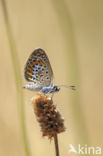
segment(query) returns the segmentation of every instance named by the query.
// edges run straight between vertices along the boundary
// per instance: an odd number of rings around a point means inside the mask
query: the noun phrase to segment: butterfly
[[[39,48],[36,48],[32,53],[28,59],[26,65],[25,64],[24,75],[25,79],[30,82],[23,87],[30,90],[39,91],[44,94],[59,92],[61,86],[58,86],[54,85],[53,80],[53,73],[48,57],[46,53],[43,49]],[[75,86],[68,86],[74,90],[75,88]],[[64,87],[66,87],[65,85]]]

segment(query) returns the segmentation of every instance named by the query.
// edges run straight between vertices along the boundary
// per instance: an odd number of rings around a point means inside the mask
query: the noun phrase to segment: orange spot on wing
[[[33,65],[35,65],[39,63],[37,61],[33,61]]]
[[[45,64],[42,62],[37,63],[41,66],[43,66]]]
[[[32,73],[31,72],[27,72],[28,75],[31,76],[32,76]]]
[[[28,70],[32,72],[34,70],[31,68],[27,68]]]

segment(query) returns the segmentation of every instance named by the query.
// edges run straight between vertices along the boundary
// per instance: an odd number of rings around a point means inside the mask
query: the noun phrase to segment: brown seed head
[[[36,116],[37,120],[39,123],[41,128],[42,134],[43,136],[47,136],[51,139],[53,137],[57,134],[65,131],[64,123],[64,119],[62,117],[60,113],[57,109],[55,105],[53,104],[53,100],[46,95],[45,96],[41,94],[37,94],[39,95],[36,95],[36,97],[34,97],[32,102],[33,104],[33,109]]]

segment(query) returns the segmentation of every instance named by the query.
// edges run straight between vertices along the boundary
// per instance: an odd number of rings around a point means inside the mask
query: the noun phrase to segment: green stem
[[[12,63],[14,74],[16,86],[17,94],[17,101],[19,109],[20,122],[21,126],[22,134],[24,143],[25,153],[26,151],[26,156],[30,156],[29,146],[28,143],[26,131],[25,121],[24,108],[24,97],[22,89],[22,81],[21,76],[20,72],[21,74],[20,68],[19,61],[16,49],[15,41],[14,40],[12,31],[9,18],[8,15],[6,4],[5,0],[0,1],[2,2],[2,6],[4,17],[5,23],[7,34],[8,39],[10,48],[10,52]]]
[[[63,36],[64,36],[65,43],[67,51],[66,55],[68,60],[67,59],[68,64],[67,69],[68,67],[68,74],[70,81],[75,83],[77,87],[78,92],[77,90],[73,95],[72,93],[70,94],[71,102],[71,106],[74,118],[76,133],[76,142],[79,143],[87,143],[87,145],[89,141],[88,136],[88,134],[85,122],[85,120],[81,104],[80,99],[80,86],[79,88],[80,82],[79,65],[77,56],[77,52],[74,35],[72,21],[69,12],[68,13],[69,9],[68,8],[65,0],[52,0],[53,5],[57,14],[59,21]]]

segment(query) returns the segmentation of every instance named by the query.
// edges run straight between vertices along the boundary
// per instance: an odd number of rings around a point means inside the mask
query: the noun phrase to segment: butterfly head
[[[53,86],[52,91],[51,89],[51,93],[55,92],[59,92],[60,88],[59,86]]]

